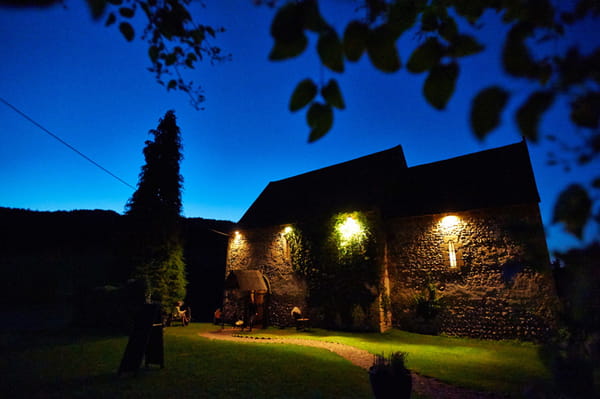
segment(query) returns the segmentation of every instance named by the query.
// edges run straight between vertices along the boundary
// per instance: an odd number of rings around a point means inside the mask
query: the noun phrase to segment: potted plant
[[[376,399],[381,399],[394,398],[399,399],[410,398],[412,387],[412,382],[410,370],[406,368],[405,361],[406,363],[407,354],[403,352],[393,352],[387,357],[380,355],[376,355],[373,364],[369,370],[369,377],[372,389]]]

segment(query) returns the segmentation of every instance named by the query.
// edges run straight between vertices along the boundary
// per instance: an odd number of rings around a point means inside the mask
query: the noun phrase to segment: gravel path
[[[373,362],[374,355],[364,350],[338,343],[305,339],[291,338],[261,338],[236,334],[230,330],[222,330],[213,332],[199,333],[200,336],[211,339],[251,343],[284,344],[300,345],[325,349],[335,353],[351,362],[351,363],[364,369],[367,371]],[[507,398],[507,396],[493,393],[479,392],[449,385],[441,382],[433,378],[425,377],[413,372],[412,374],[413,386],[413,390],[419,394],[434,399],[490,399]]]

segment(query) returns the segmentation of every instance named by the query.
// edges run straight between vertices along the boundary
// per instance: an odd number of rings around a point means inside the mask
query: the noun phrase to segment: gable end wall
[[[490,339],[514,339],[545,340],[555,326],[556,298],[553,280],[549,270],[548,254],[537,204],[452,213],[459,218],[456,226],[444,227],[441,222],[444,215],[401,218],[390,221],[387,226],[388,264],[391,286],[391,307],[395,326],[402,329]],[[427,320],[415,314],[415,296],[424,291],[428,284],[433,284],[441,306],[437,316]],[[448,240],[454,240],[458,266],[452,269],[449,264]]]

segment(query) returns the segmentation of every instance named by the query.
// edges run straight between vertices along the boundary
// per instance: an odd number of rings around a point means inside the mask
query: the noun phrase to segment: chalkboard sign
[[[161,368],[164,368],[164,356],[163,333],[163,324],[155,322],[152,327],[147,347],[145,353],[145,365],[153,364],[160,365]]]
[[[160,320],[160,306],[155,304],[145,304],[140,310],[136,316],[133,330],[129,338],[118,372],[119,375],[125,372],[137,372],[144,358],[146,365],[153,364],[157,364],[164,368],[163,326]]]

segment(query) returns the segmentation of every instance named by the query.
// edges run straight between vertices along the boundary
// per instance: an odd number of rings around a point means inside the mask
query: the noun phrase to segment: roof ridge
[[[522,141],[498,147],[491,148],[466,154],[456,156],[436,161],[410,166],[408,167],[409,171],[411,169],[423,167],[432,166],[452,161],[471,158],[480,157],[485,157],[492,153],[497,153],[501,152],[506,151],[512,148],[517,148],[523,146],[527,151],[527,145],[525,141]],[[527,153],[529,155],[528,150]]]
[[[410,216],[527,203],[536,203],[540,200],[526,142],[520,142],[408,168],[400,145],[383,151],[280,180],[270,182],[246,211],[238,223],[246,227],[274,225],[298,222],[316,215],[333,213],[353,209],[378,209],[390,217]]]
[[[404,168],[408,168],[404,154],[403,149],[401,145],[397,145],[391,148],[362,156],[357,158],[323,167],[278,180],[270,181],[269,184],[272,184],[284,182],[301,177],[322,172],[328,170],[332,170],[344,167],[352,164],[356,164],[371,159],[383,158],[384,155],[396,153],[401,156],[399,159],[403,165]]]

